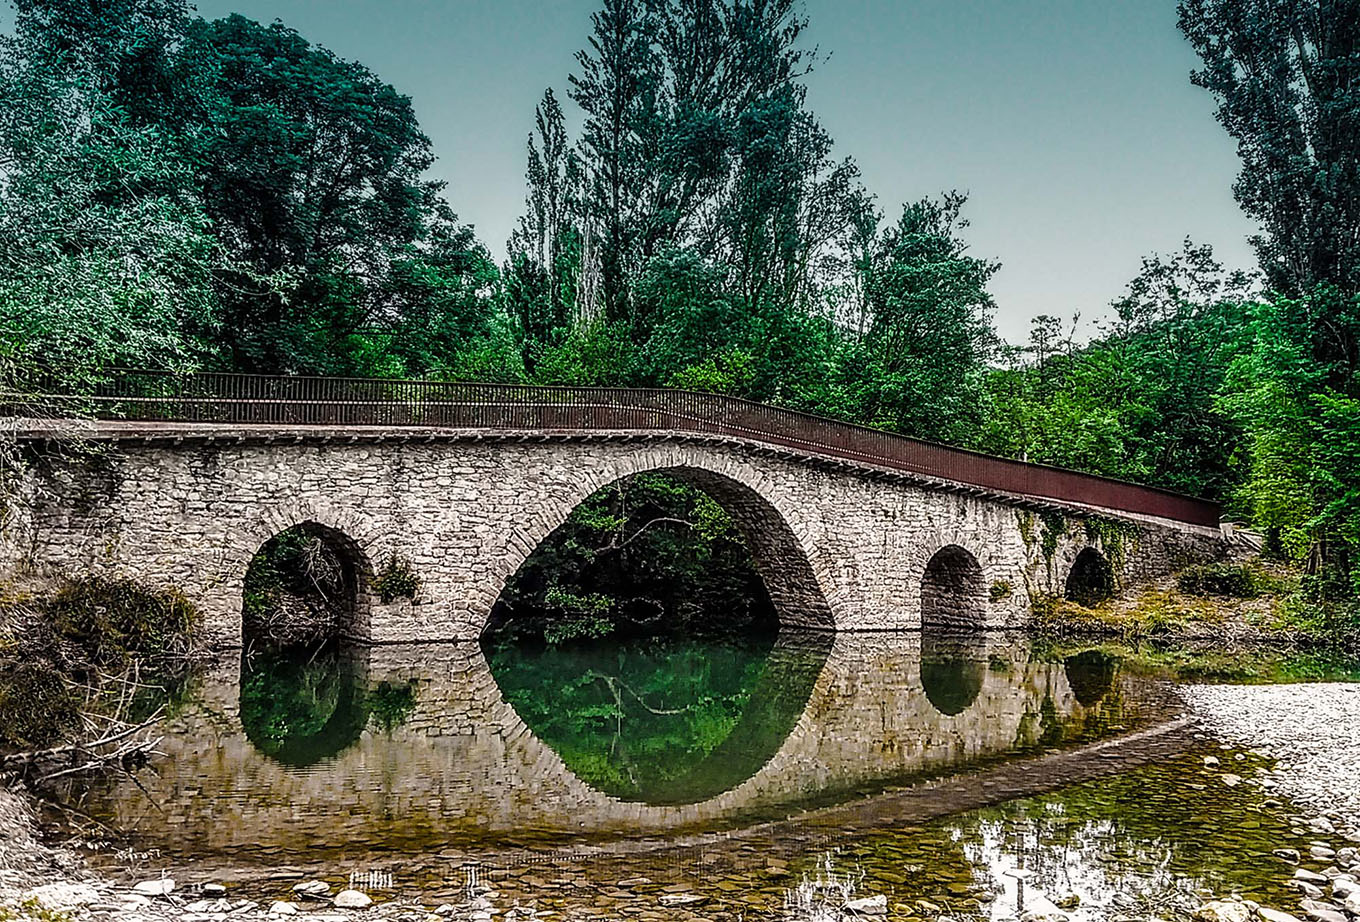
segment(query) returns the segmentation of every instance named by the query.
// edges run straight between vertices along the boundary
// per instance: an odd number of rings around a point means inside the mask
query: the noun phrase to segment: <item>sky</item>
[[[1238,166],[1233,143],[1214,120],[1213,98],[1188,82],[1197,58],[1176,29],[1175,0],[806,0],[808,44],[818,46],[824,58],[808,79],[810,103],[845,155],[853,156],[889,221],[909,202],[953,188],[970,193],[967,236],[974,254],[1000,260],[1003,268],[993,282],[998,330],[1009,340],[1022,341],[1037,314],[1082,315],[1086,334],[1138,270],[1142,256],[1176,250],[1187,236],[1211,245],[1230,268],[1254,265],[1247,237],[1253,229],[1230,195]],[[550,85],[564,101],[575,51],[584,45],[595,0],[198,0],[200,14],[213,17],[236,11],[262,21],[280,20],[345,58],[359,60],[410,97],[438,156],[434,174],[448,183],[447,199],[499,259],[523,205],[526,140],[537,101]]]

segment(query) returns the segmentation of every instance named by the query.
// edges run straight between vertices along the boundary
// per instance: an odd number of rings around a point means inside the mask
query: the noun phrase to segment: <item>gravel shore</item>
[[[1260,686],[1185,686],[1181,691],[1192,708],[1215,733],[1238,744],[1264,752],[1278,761],[1278,771],[1273,777],[1277,790],[1327,819],[1335,826],[1338,835],[1360,843],[1360,684],[1320,683]]]

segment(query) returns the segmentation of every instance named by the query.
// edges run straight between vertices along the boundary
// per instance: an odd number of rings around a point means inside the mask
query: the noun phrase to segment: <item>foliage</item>
[[[1217,596],[1246,599],[1258,597],[1262,592],[1261,579],[1253,568],[1241,564],[1208,564],[1189,567],[1177,574],[1177,587],[1183,593],[1199,596]]]
[[[175,662],[188,657],[198,643],[201,615],[181,594],[170,590],[149,590],[132,580],[85,577],[66,582],[42,607],[42,620],[51,630],[57,642],[68,651],[74,649],[82,662],[93,667],[116,668],[125,666],[134,658]]]
[[[384,565],[372,579],[370,588],[383,604],[388,604],[399,598],[414,599],[419,591],[421,581],[409,562],[403,558],[393,556],[388,558]]]
[[[1360,1],[1342,0],[1314,4],[1285,0],[1183,0],[1179,5],[1180,28],[1201,58],[1204,66],[1193,74],[1194,83],[1212,92],[1219,103],[1218,120],[1236,141],[1243,167],[1233,190],[1244,211],[1261,225],[1263,233],[1253,241],[1272,289],[1295,298],[1330,283],[1351,292],[1360,291],[1360,90],[1360,60],[1354,51],[1360,41]],[[1354,352],[1357,342],[1353,335],[1340,347]]]
[[[415,710],[418,696],[415,682],[396,684],[386,681],[382,681],[367,693],[366,705],[371,721],[384,732],[390,733],[408,721]]]
[[[76,727],[81,701],[57,669],[47,662],[25,662],[0,656],[0,748],[35,749],[49,746]]]
[[[241,725],[253,745],[266,755],[286,765],[307,766],[334,757],[358,740],[369,719],[368,701],[360,668],[351,652],[331,643],[312,649],[295,647],[287,649],[265,648],[246,652],[243,657],[240,702]]]
[[[318,526],[302,525],[284,531],[265,544],[249,562],[244,580],[243,627],[246,641],[282,647],[312,646],[335,639],[352,628],[356,613],[359,574],[351,557],[332,534]],[[405,583],[404,576],[393,576],[394,582]]]

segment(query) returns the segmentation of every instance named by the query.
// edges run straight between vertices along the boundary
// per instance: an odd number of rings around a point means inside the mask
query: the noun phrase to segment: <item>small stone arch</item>
[[[249,573],[263,553],[285,541],[292,540],[315,541],[325,548],[339,569],[332,577],[341,597],[335,602],[341,608],[335,635],[327,639],[367,641],[371,637],[370,622],[371,598],[369,587],[372,575],[371,562],[358,541],[339,529],[313,520],[304,520],[278,531],[261,543],[248,560],[243,578],[241,631],[243,646],[247,646],[249,626],[246,609],[249,586]]]
[[[518,532],[510,541],[514,552],[503,560],[495,593],[487,600],[477,632],[485,632],[490,611],[505,584],[531,554],[562,525],[575,507],[602,488],[642,473],[662,474],[707,493],[726,510],[744,536],[756,568],[778,614],[781,627],[835,631],[835,620],[808,550],[796,534],[788,518],[770,497],[774,492],[761,476],[739,465],[722,465],[722,471],[701,467],[668,454],[659,458],[649,453],[612,468],[606,475],[593,474],[577,485],[574,496],[537,516],[533,533]]]
[[[928,561],[921,582],[921,623],[923,628],[953,631],[981,630],[985,627],[988,601],[988,592],[982,568],[975,556],[963,547],[955,544],[940,548]]]
[[[1091,607],[1112,598],[1116,591],[1116,582],[1113,568],[1105,555],[1095,548],[1089,546],[1082,549],[1075,559],[1065,582],[1064,596],[1067,600],[1086,607]]]

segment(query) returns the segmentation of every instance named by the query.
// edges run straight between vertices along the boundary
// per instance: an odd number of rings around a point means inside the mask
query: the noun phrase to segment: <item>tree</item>
[[[1180,27],[1204,62],[1192,80],[1218,97],[1218,119],[1237,142],[1243,167],[1234,190],[1245,212],[1260,222],[1264,233],[1254,241],[1271,288],[1294,298],[1325,282],[1360,292],[1360,0],[1183,0],[1179,5]],[[1354,350],[1354,340],[1339,347]]]
[[[968,226],[961,213],[967,197],[950,192],[937,200],[924,200],[906,206],[898,222],[882,234],[863,283],[868,322],[866,334],[846,350],[840,377],[855,419],[923,438],[958,442],[970,439],[970,428],[980,422],[982,373],[995,343],[989,315],[995,305],[986,288],[1000,263],[970,256],[960,232]]]
[[[210,328],[216,307],[210,280],[225,265],[193,188],[192,175],[165,134],[132,124],[114,92],[122,80],[139,81],[171,41],[179,4],[24,2],[17,5],[16,32],[0,44],[0,262],[0,356],[18,364],[40,362],[73,377],[100,365],[193,366],[209,351],[193,334]]]

